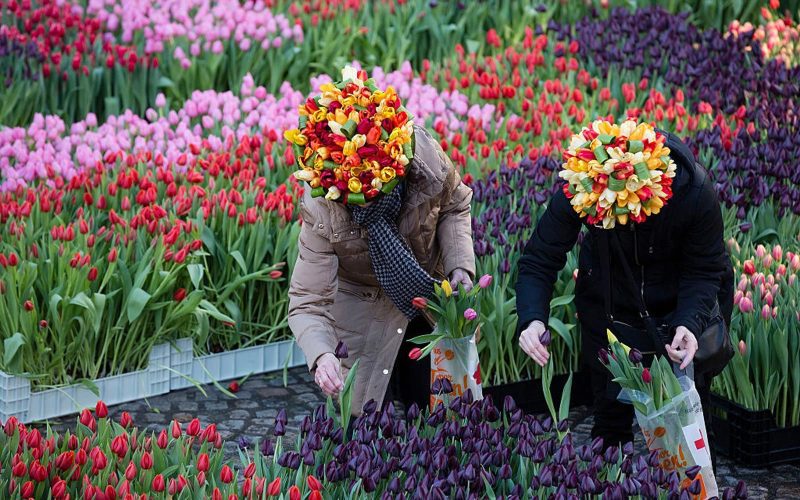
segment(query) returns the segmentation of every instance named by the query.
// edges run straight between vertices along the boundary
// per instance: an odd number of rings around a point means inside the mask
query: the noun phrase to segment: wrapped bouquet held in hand
[[[455,291],[447,280],[436,286],[434,295],[431,299],[419,298],[414,299],[414,304],[435,326],[432,333],[412,338],[411,342],[421,346],[412,350],[410,355],[414,360],[431,354],[431,408],[435,408],[445,394],[462,395],[469,389],[475,399],[482,399],[481,375],[477,349],[477,338],[479,334],[481,321],[479,297],[482,291],[492,283],[492,276],[486,275],[481,278],[477,286],[468,291],[462,285]]]
[[[633,404],[638,422],[649,450],[658,452],[661,468],[668,472],[676,472],[681,485],[686,487],[695,498],[703,500],[718,497],[718,489],[714,475],[711,456],[700,397],[691,379],[687,376],[677,376],[669,360],[659,356],[655,357],[650,367],[642,366],[642,353],[619,342],[612,332],[608,331],[609,348],[599,352],[600,362],[612,373],[614,382],[623,387],[618,399]]]

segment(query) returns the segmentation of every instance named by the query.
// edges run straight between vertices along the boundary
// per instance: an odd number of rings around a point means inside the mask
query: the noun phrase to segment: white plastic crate
[[[44,420],[71,414],[88,407],[94,407],[99,400],[111,405],[167,393],[170,389],[170,344],[161,344],[153,347],[149,357],[148,367],[143,370],[99,379],[94,382],[98,389],[97,395],[81,384],[36,392],[32,391],[30,381],[26,378],[8,375],[0,372],[0,420],[5,420],[12,416],[25,423]]]
[[[294,340],[288,340],[196,357],[193,358],[191,365],[186,362],[186,352],[192,353],[191,339],[180,339],[172,349],[172,363],[171,386],[172,390],[189,387],[195,383],[205,384],[215,381],[220,381],[244,377],[249,374],[258,374],[282,370],[285,366],[292,367],[300,366],[305,363],[305,359],[299,347]]]

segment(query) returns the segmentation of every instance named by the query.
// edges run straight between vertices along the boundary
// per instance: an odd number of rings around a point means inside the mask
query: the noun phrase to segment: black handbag
[[[634,275],[619,242],[618,236],[614,230],[601,230],[599,236],[600,249],[602,260],[607,263],[603,274],[606,288],[605,299],[605,313],[613,331],[620,341],[638,349],[644,354],[646,359],[656,355],[667,355],[664,345],[671,344],[674,334],[673,328],[662,318],[655,318],[650,315],[642,295],[634,292],[638,299],[637,306],[644,329],[616,320],[613,314],[613,302],[611,280],[611,252],[609,247],[613,247],[622,266],[626,281],[636,289],[637,285]],[[726,326],[720,312],[719,304],[716,304],[712,317],[704,331],[697,335],[698,349],[693,361],[695,373],[708,378],[719,375],[734,355],[734,349]]]

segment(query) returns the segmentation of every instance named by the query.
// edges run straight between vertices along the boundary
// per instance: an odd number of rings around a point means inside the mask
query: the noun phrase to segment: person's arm
[[[681,249],[679,291],[676,311],[670,325],[674,328],[684,327],[696,336],[700,335],[705,329],[715,307],[721,282],[726,270],[727,259],[723,240],[723,222],[719,203],[710,181],[706,178],[692,211],[693,216],[690,224],[685,230],[686,236]]]
[[[581,229],[581,220],[570,204],[563,191],[559,190],[552,198],[545,212],[537,224],[533,234],[526,246],[518,265],[519,271],[516,286],[516,301],[518,318],[517,335],[528,328],[534,321],[540,321],[545,327],[548,323],[550,310],[550,302],[558,274],[565,266],[568,254],[575,244]]]
[[[334,327],[334,319],[330,313],[338,287],[338,259],[329,240],[316,232],[318,222],[312,210],[303,201],[301,208],[303,222],[299,238],[299,253],[290,283],[288,322],[298,344],[305,354],[309,369],[314,370],[320,357],[327,353],[334,353],[338,342]]]
[[[458,269],[466,272],[470,277],[474,278],[476,271],[474,249],[472,234],[471,212],[472,190],[461,182],[460,176],[444,153],[440,151],[438,155],[446,165],[447,172],[443,194],[446,200],[441,209],[437,227],[437,236],[440,246],[443,250],[443,262],[445,274],[449,277],[458,276]],[[467,286],[463,277],[459,280]]]

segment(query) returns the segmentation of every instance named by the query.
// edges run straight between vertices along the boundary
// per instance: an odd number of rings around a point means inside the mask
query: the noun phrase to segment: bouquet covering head
[[[619,124],[603,120],[596,120],[577,134],[573,135],[559,176],[567,182],[564,191],[575,211],[589,223],[609,229],[618,224],[627,224],[629,220],[638,223],[644,222],[648,216],[658,214],[672,196],[672,183],[676,173],[676,165],[669,155],[671,151],[664,145],[667,137],[656,131],[652,125],[629,120]]]
[[[414,151],[414,137],[413,120],[393,88],[379,89],[365,71],[348,66],[342,70],[342,81],[321,85],[321,95],[309,99],[299,107],[299,127],[285,132],[284,137],[294,145],[296,158],[300,168],[294,175],[299,180],[306,181],[311,187],[313,196],[355,205],[361,205],[391,191],[405,176]]]

